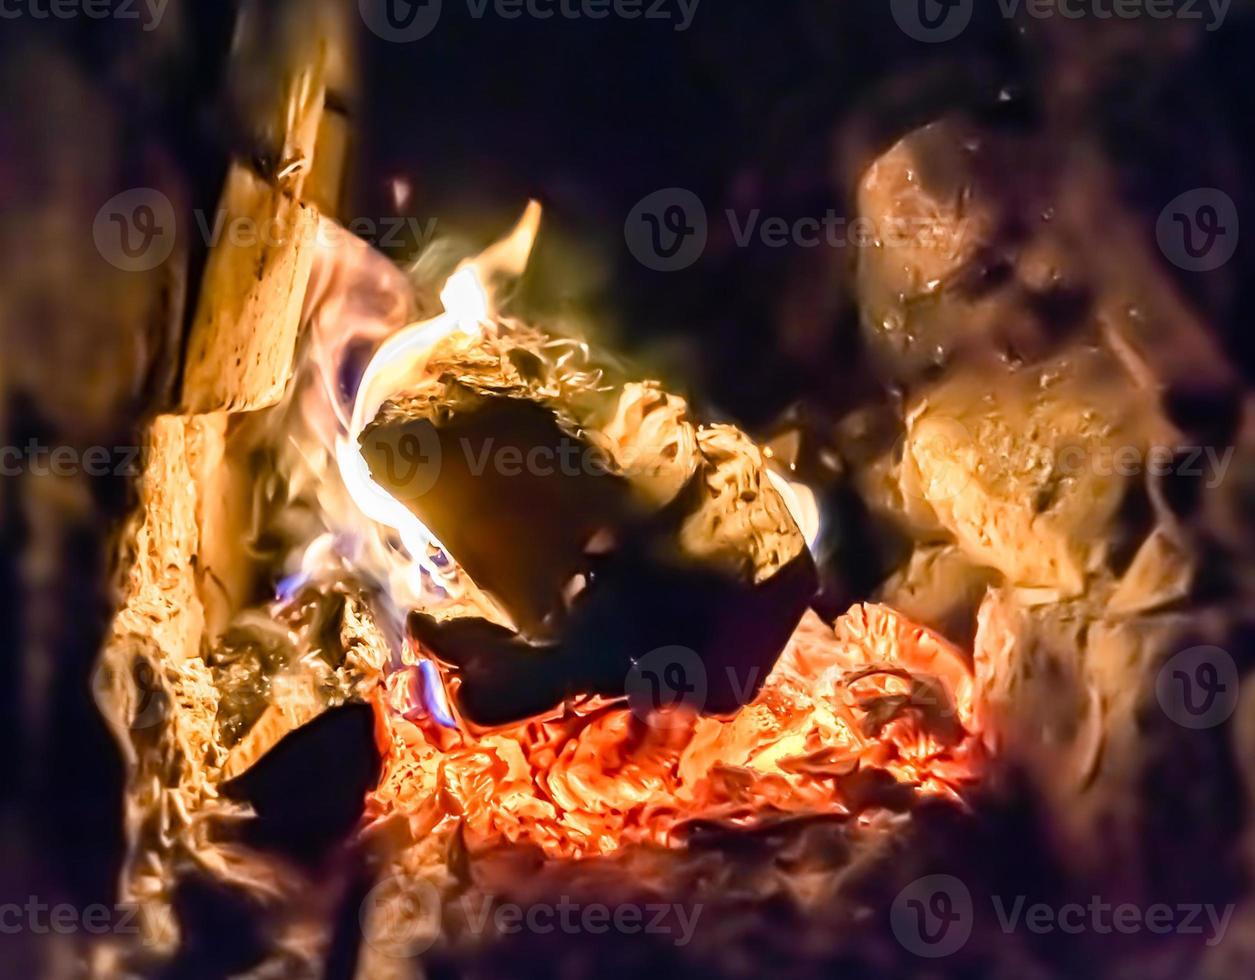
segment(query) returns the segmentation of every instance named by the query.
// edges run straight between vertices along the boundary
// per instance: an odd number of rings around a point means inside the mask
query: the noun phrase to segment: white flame
[[[814,492],[806,485],[786,478],[769,465],[767,470],[770,481],[780,494],[787,508],[811,550],[814,551],[821,531],[821,514]]]
[[[445,311],[433,319],[408,325],[384,342],[373,356],[361,378],[348,431],[336,439],[336,460],[342,481],[359,510],[374,522],[395,531],[415,564],[410,566],[406,591],[411,602],[422,595],[421,569],[445,586],[452,588],[450,565],[436,556],[445,550],[433,534],[412,511],[375,482],[360,451],[359,436],[385,403],[419,378],[433,349],[439,342],[459,333],[471,341],[480,337],[496,311],[486,281],[498,276],[515,277],[523,272],[538,232],[541,206],[533,200],[511,234],[472,259],[464,261],[448,279],[439,295]]]
[[[458,269],[449,279],[439,296],[446,311],[456,322],[458,329],[470,336],[478,336],[482,331],[482,323],[490,316],[490,303],[488,295],[475,266],[469,265]]]
[[[407,506],[375,482],[360,449],[359,437],[387,401],[421,380],[432,351],[442,342],[474,344],[488,331],[496,331],[497,296],[524,271],[538,233],[542,208],[532,201],[508,236],[458,265],[439,293],[443,311],[434,317],[405,325],[401,299],[410,297],[409,285],[393,265],[355,238],[349,248],[319,254],[306,312],[311,321],[309,365],[318,382],[303,388],[296,401],[302,424],[292,427],[286,469],[295,495],[313,495],[325,532],[309,540],[297,562],[289,563],[281,592],[342,561],[366,580],[373,580],[387,596],[394,627],[400,628],[409,609],[430,609],[438,599],[471,601],[486,617],[509,627],[509,617],[462,574],[437,538]],[[809,489],[773,472],[770,476],[809,543],[813,545],[820,529],[818,508]],[[347,406],[340,378],[354,344],[378,344]]]

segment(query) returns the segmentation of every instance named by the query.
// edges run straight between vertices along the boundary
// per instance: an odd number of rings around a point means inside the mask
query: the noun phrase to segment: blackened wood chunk
[[[417,515],[478,586],[492,595],[510,615],[523,634],[538,641],[553,636],[561,617],[565,585],[583,569],[585,545],[602,529],[620,527],[635,509],[626,480],[609,472],[604,458],[589,444],[564,430],[554,413],[530,400],[485,397],[439,426],[425,418],[376,426],[361,444],[373,477]]]
[[[538,715],[560,704],[564,698],[579,693],[579,666],[562,647],[529,643],[507,629],[480,619],[458,618],[442,621],[417,612],[409,614],[409,634],[456,675],[449,688],[460,715],[477,726],[496,727]]]
[[[314,866],[348,838],[360,820],[367,792],[378,782],[381,760],[374,739],[372,710],[368,705],[353,704],[331,709],[285,737],[243,775],[223,785],[226,795],[250,803],[258,816],[243,829],[246,842],[259,849],[276,851]]]
[[[744,434],[726,424],[699,429],[688,421],[685,402],[650,383],[614,386],[598,372],[560,378],[543,345],[492,337],[468,347],[450,343],[437,350],[414,387],[387,401],[360,441],[373,478],[418,516],[478,587],[491,595],[518,627],[517,633],[476,620],[445,620],[415,613],[410,620],[411,634],[453,673],[453,697],[465,720],[488,727],[534,716],[580,694],[621,697],[634,664],[660,648],[684,647],[700,660],[706,677],[700,707],[707,712],[728,713],[747,703],[764,682],[816,589],[816,573],[804,540],[768,474],[761,452]]]
[[[410,634],[456,674],[452,695],[462,716],[478,725],[490,727],[517,722],[555,708],[566,699],[589,693],[611,698],[627,696],[633,664],[656,651],[675,648],[691,651],[701,661],[703,676],[698,701],[684,701],[704,713],[725,714],[737,710],[757,694],[815,591],[815,570],[808,552],[803,552],[776,575],[760,585],[747,585],[716,571],[674,567],[622,554],[598,562],[591,586],[579,597],[560,643],[533,646],[507,630],[478,619],[441,620],[414,612],[409,619]],[[692,659],[680,654],[676,662],[691,672]]]

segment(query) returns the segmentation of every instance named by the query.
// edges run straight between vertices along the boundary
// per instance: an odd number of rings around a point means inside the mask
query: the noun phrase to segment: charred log
[[[419,386],[389,400],[362,436],[362,450],[375,478],[423,521],[475,583],[498,601],[518,632],[411,616],[413,634],[456,673],[458,706],[473,724],[494,725],[529,717],[577,694],[622,695],[632,664],[659,647],[680,646],[695,651],[707,673],[706,711],[731,712],[754,698],[817,588],[814,566],[797,526],[770,480],[760,452],[743,434],[725,425],[698,429],[689,422],[684,401],[647,384],[616,388],[563,376],[540,342],[525,336],[520,341],[497,339],[472,347],[447,341],[434,355]]]

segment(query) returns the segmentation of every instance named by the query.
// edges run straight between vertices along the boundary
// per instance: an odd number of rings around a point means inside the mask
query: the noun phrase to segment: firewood
[[[960,119],[944,119],[910,133],[876,159],[861,177],[857,192],[858,217],[866,226],[867,236],[858,241],[857,287],[864,332],[874,357],[885,374],[900,381],[915,381],[955,356],[1007,345],[1027,356],[1045,351],[1045,336],[1030,309],[1018,306],[999,289],[987,267],[1007,262],[999,247],[1007,195],[1026,167],[1014,148]],[[1015,155],[1016,167],[1000,166],[999,159]]]
[[[482,628],[470,642],[465,627],[446,626],[426,616],[411,619],[419,638],[459,673],[458,706],[476,724],[497,724],[534,714],[580,692],[620,696],[631,664],[656,648],[677,645],[693,649],[706,665],[708,711],[731,711],[750,699],[766,677],[815,588],[815,572],[805,544],[753,443],[731,426],[694,427],[682,400],[652,385],[612,385],[599,373],[564,373],[538,337],[523,335],[443,342],[432,354],[421,380],[385,403],[360,440],[375,480],[394,494],[430,529],[474,582],[497,600],[520,634]]]
[[[156,929],[157,921],[167,917],[173,866],[153,856],[164,851],[170,840],[197,835],[196,825],[216,810],[210,771],[217,762],[213,720],[218,694],[199,655],[204,621],[194,560],[200,543],[197,512],[203,503],[204,463],[220,446],[223,431],[212,420],[163,416],[154,421],[145,446],[148,463],[141,482],[141,513],[129,536],[133,550],[123,589],[122,603],[93,679],[96,699],[122,750],[127,772],[124,823],[128,851],[122,878],[122,900],[146,903],[145,938],[160,953],[169,953],[178,941],[177,931]]]
[[[281,396],[292,369],[300,317],[319,227],[319,211],[302,199],[302,189],[315,157],[325,97],[320,62],[294,76],[286,100],[287,121],[279,172],[272,181],[261,178],[239,162],[232,162],[212,230],[221,236],[211,247],[189,340],[183,387],[183,404],[186,412],[249,411],[275,404]],[[323,137],[343,153],[343,135],[337,129],[324,131]]]
[[[992,352],[1028,362],[1050,357],[1079,339],[1106,347],[1137,386],[1161,404],[1165,415],[1191,437],[1224,442],[1231,438],[1238,416],[1239,382],[1216,336],[1164,273],[1163,257],[1152,235],[1119,203],[1125,195],[1112,166],[1096,148],[1080,141],[1065,154],[1041,136],[1012,135],[949,116],[909,134],[871,163],[858,184],[859,217],[869,224],[869,240],[858,243],[858,291],[865,336],[884,373],[895,380],[918,384],[934,369],[956,359],[986,359]]]
[[[188,863],[199,867],[221,884],[240,886],[252,895],[297,894],[296,881],[285,869],[223,841],[222,828],[245,815],[242,808],[219,795],[228,752],[217,723],[223,692],[203,653],[248,593],[254,569],[239,540],[237,519],[255,474],[232,459],[228,441],[229,413],[274,405],[287,386],[319,219],[317,209],[302,201],[302,188],[318,143],[323,100],[320,62],[315,59],[293,72],[281,97],[282,151],[274,180],[264,179],[237,161],[229,168],[216,227],[221,237],[211,247],[183,366],[182,414],[157,417],[146,432],[138,514],[121,535],[125,574],[118,611],[94,677],[95,698],[120,747],[126,767],[124,826],[127,851],[120,878],[120,900],[139,903],[142,944],[117,937],[94,953],[93,975],[116,975],[129,958],[164,960],[179,946],[180,933],[171,902]],[[362,667],[380,658],[359,648],[352,658]],[[236,753],[231,772],[246,768],[245,753]],[[253,740],[258,755],[265,748],[260,735]]]
[[[253,410],[277,403],[291,372],[301,309],[317,237],[318,215],[315,209],[235,163],[231,166],[220,207],[223,238],[210,253],[189,344],[182,402],[188,412]]]

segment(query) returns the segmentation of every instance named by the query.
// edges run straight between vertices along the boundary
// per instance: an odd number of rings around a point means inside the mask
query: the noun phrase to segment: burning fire
[[[439,296],[445,312],[433,319],[408,326],[385,341],[371,359],[359,384],[348,432],[336,440],[336,458],[342,480],[360,511],[377,523],[396,531],[409,554],[419,566],[444,584],[448,584],[447,563],[436,562],[434,555],[444,550],[429,529],[399,501],[373,480],[357,443],[366,424],[373,418],[387,397],[403,387],[406,379],[420,374],[429,353],[438,342],[458,333],[472,344],[491,326],[493,311],[485,283],[494,276],[517,277],[524,269],[539,227],[540,206],[532,201],[512,234],[477,257],[462,263],[447,281]]]
[[[877,806],[903,808],[914,792],[957,799],[958,789],[978,774],[982,750],[977,736],[972,677],[962,654],[943,639],[880,605],[856,605],[831,628],[808,613],[756,699],[729,720],[687,715],[661,726],[620,704],[591,701],[547,717],[475,737],[439,727],[416,703],[414,669],[395,673],[377,704],[386,771],[367,811],[379,823],[400,813],[414,840],[460,823],[471,846],[504,840],[536,844],[551,856],[575,857],[610,853],[627,843],[669,843],[682,823],[701,820],[745,827],[789,816],[856,813]]]
[[[305,371],[285,464],[295,491],[314,497],[322,531],[294,553],[278,602],[298,584],[326,576],[350,575],[371,583],[384,605],[380,618],[394,650],[393,671],[375,703],[386,768],[367,810],[374,823],[402,820],[414,840],[462,824],[469,843],[531,842],[555,857],[607,854],[631,842],[667,843],[684,823],[701,820],[741,826],[795,815],[856,813],[874,806],[905,807],[914,793],[953,797],[979,769],[980,751],[971,672],[966,657],[940,637],[880,605],[856,605],[831,628],[808,613],[755,699],[731,718],[702,717],[685,709],[649,716],[618,700],[587,697],[520,724],[478,733],[456,723],[435,664],[420,645],[406,637],[404,618],[409,609],[459,611],[510,627],[509,617],[463,573],[419,517],[374,481],[359,448],[358,438],[385,401],[421,373],[436,343],[478,344],[488,332],[510,328],[493,307],[497,284],[522,274],[538,229],[541,209],[533,202],[509,237],[456,267],[440,293],[441,313],[404,326],[414,311],[396,297],[408,291],[395,268],[363,246],[324,264],[323,281],[314,283]],[[805,536],[813,544],[819,523],[813,495],[774,472],[771,477]],[[355,345],[375,348],[359,378],[349,370]],[[351,265],[357,291],[325,277]]]

